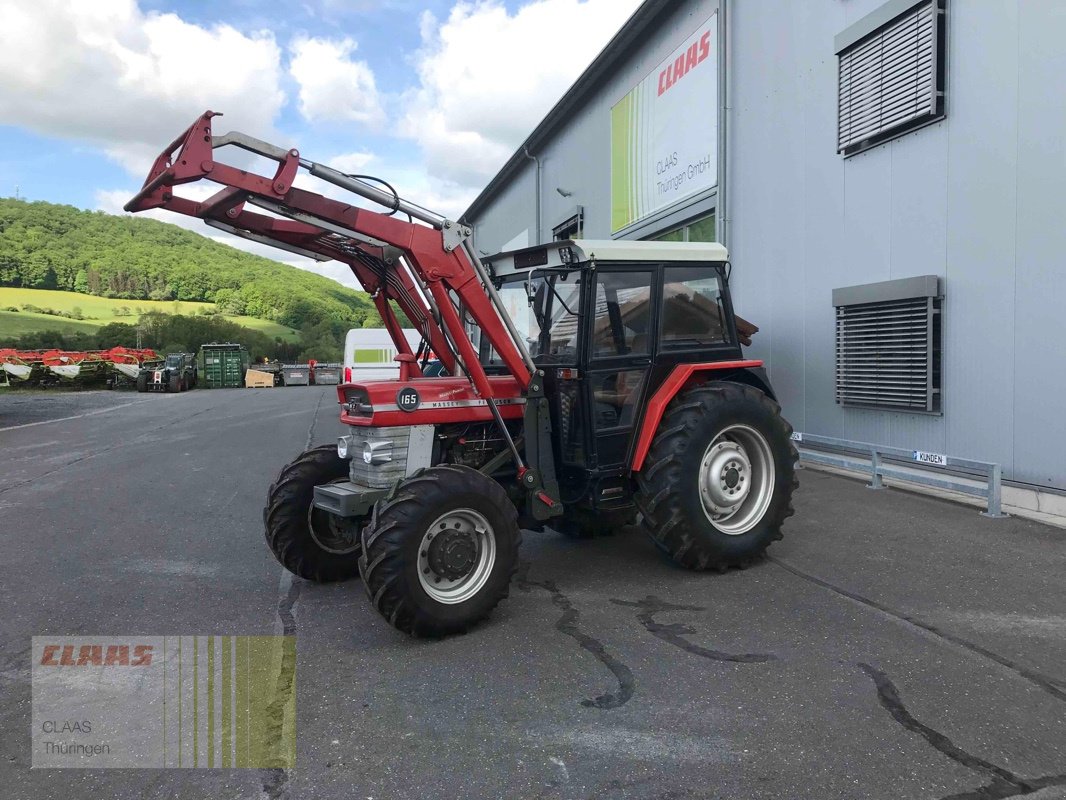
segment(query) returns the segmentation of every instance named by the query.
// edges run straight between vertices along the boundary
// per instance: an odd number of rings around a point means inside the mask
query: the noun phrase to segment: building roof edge
[[[527,163],[526,151],[534,153],[566,120],[568,112],[575,108],[599,83],[604,76],[621,60],[630,54],[629,46],[643,28],[672,4],[670,0],[645,0],[629,18],[590,64],[558,101],[472,202],[460,218],[468,222],[477,216],[499,192],[510,178]]]

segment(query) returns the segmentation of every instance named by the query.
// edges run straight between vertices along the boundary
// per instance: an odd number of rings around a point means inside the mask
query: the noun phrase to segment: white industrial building
[[[786,414],[798,431],[1000,463],[1009,483],[1056,492],[1066,490],[1066,358],[1066,209],[1061,199],[1066,180],[1066,97],[1059,86],[1066,69],[1066,3],[1039,0],[646,0],[467,210],[478,250],[486,254],[569,237],[721,241],[730,250],[735,309],[761,328],[747,353],[765,360]]]

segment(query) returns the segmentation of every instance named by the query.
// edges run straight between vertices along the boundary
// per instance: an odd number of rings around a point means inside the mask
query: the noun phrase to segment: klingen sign
[[[612,232],[617,232],[662,209],[717,185],[718,108],[717,11],[653,71],[611,109],[611,164]]]

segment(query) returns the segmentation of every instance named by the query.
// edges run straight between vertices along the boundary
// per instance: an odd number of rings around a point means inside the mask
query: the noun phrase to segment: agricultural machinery
[[[0,370],[6,379],[32,385],[49,385],[59,383],[89,383],[106,379],[111,386],[122,377],[136,379],[144,366],[159,361],[158,357],[153,350],[115,347],[108,350],[90,351],[40,350],[18,350],[7,348],[0,349]]]
[[[162,363],[146,365],[141,368],[136,377],[137,392],[182,392],[195,387],[199,378],[194,353],[169,353]]]
[[[433,638],[463,631],[485,618],[505,595],[516,567],[521,530],[550,528],[576,538],[608,533],[637,521],[662,553],[686,568],[718,571],[746,565],[761,557],[792,513],[795,450],[761,361],[743,358],[730,296],[727,252],[718,244],[611,241],[560,241],[479,259],[468,226],[406,201],[381,179],[347,174],[240,133],[212,134],[212,112],[204,113],[157,158],[142,189],[125,206],[129,212],[161,207],[201,219],[217,229],[318,260],[346,263],[373,300],[396,347],[399,379],[345,383],[337,388],[345,434],[337,444],[309,449],[286,466],[270,487],[263,515],[267,542],[279,562],[296,575],[318,582],[361,577],[373,605],[396,629]],[[216,160],[216,151],[228,145],[277,162],[274,175],[262,175]],[[355,195],[348,201],[295,186],[299,170]],[[218,192],[201,202],[180,196],[175,189],[202,178],[220,185]],[[422,335],[419,347],[407,342],[393,303]],[[425,376],[430,353],[440,361],[446,376]],[[365,200],[383,207],[378,212],[358,205]]]

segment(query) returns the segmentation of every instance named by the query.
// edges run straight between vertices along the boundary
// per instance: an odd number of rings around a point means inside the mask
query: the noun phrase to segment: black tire
[[[348,476],[349,462],[338,457],[335,445],[330,444],[307,450],[284,468],[269,489],[267,503],[263,513],[266,542],[280,564],[295,575],[316,582],[332,582],[350,579],[357,576],[361,543],[359,535],[362,521],[354,520],[343,524],[354,528],[332,527],[343,525],[327,512],[312,508],[313,488]],[[332,552],[319,542],[337,539],[335,550],[343,551],[342,540],[346,533],[353,539],[354,548],[349,552]]]
[[[582,508],[569,509],[562,518],[551,524],[557,532],[569,538],[578,539],[588,539],[613,535],[621,529],[636,524],[638,511],[634,508],[608,511],[598,511]]]
[[[420,637],[438,637],[464,632],[489,615],[500,600],[508,596],[510,581],[517,567],[517,557],[521,538],[516,509],[503,488],[496,481],[468,467],[444,465],[421,470],[398,484],[386,498],[375,506],[370,523],[363,530],[363,552],[359,568],[368,594],[375,608],[398,630]],[[471,536],[479,542],[470,550],[473,564],[457,581],[471,580],[485,562],[483,582],[467,589],[472,595],[449,603],[436,598],[422,585],[421,574],[427,582],[441,577],[427,566],[432,543],[423,550],[423,538],[438,531],[435,525],[447,514],[463,515],[472,512],[486,522],[496,553],[490,564],[483,561],[489,540]]]
[[[180,382],[178,376],[170,376],[167,381],[166,387],[166,391],[171,392],[180,392]]]
[[[147,392],[148,380],[148,375],[145,373],[139,373],[136,380],[136,384],[137,392],[142,393]]]
[[[643,527],[658,547],[680,565],[696,570],[744,567],[760,559],[772,542],[781,538],[783,522],[794,513],[790,499],[798,483],[793,472],[797,453],[790,439],[792,428],[781,416],[778,404],[757,389],[737,383],[717,382],[692,388],[675,397],[664,415],[638,479],[639,492],[635,498],[643,516]],[[739,440],[742,453],[747,429],[759,433],[773,463],[766,462],[764,475],[773,477],[772,490],[747,492],[731,517],[727,514],[717,523],[712,520],[713,510],[705,510],[705,502],[718,502],[701,481],[701,469],[705,458],[712,458],[712,446],[730,448]],[[727,472],[721,472],[722,489],[711,487],[716,492],[741,492],[744,472],[735,471],[726,478]],[[756,487],[758,468],[749,470],[749,487]],[[760,450],[749,438],[748,450]],[[721,432],[733,428],[731,434],[719,439]],[[731,525],[735,526],[733,533],[723,532]]]

